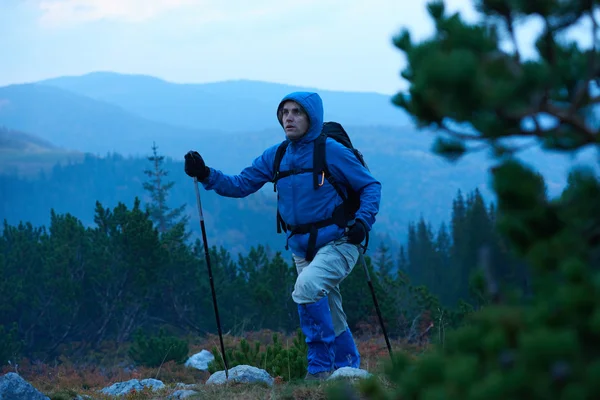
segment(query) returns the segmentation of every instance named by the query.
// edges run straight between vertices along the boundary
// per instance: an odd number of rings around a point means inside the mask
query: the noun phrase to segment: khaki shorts
[[[336,337],[347,329],[346,317],[342,305],[342,298],[339,287],[340,283],[350,274],[359,259],[359,250],[357,245],[347,243],[346,237],[333,241],[319,249],[316,255],[310,263],[304,258],[293,255],[294,260],[298,274],[292,296],[295,303],[300,304],[313,303],[328,295],[329,306],[332,314],[333,323]]]

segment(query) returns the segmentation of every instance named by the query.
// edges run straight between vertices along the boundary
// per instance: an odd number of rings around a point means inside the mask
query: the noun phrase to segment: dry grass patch
[[[192,384],[198,393],[193,399],[235,400],[240,399],[305,399],[309,400],[326,399],[337,388],[345,393],[340,399],[358,399],[355,388],[360,381],[339,380],[320,382],[306,382],[299,380],[285,382],[276,376],[273,388],[266,385],[230,383],[226,385],[204,385],[210,375],[208,372],[186,367],[171,361],[156,368],[133,367],[130,360],[123,357],[116,357],[115,354],[126,355],[126,349],[107,344],[103,350],[77,362],[73,362],[65,356],[60,357],[52,363],[33,362],[24,358],[19,362],[18,373],[33,386],[54,400],[72,400],[77,395],[87,395],[96,400],[106,400],[115,398],[98,393],[100,390],[117,382],[123,382],[133,379],[144,379],[151,378],[161,380],[167,387],[154,393],[149,389],[134,393],[119,398],[126,400],[150,400],[167,399],[174,392],[181,388],[175,387],[177,383]],[[356,337],[356,341],[361,357],[361,367],[374,375],[384,387],[391,387],[384,374],[384,368],[389,359],[388,351],[383,336]],[[259,341],[263,347],[272,342],[273,331],[249,332],[243,336],[237,337],[225,335],[225,343],[227,347],[236,345],[244,338],[253,343]],[[190,355],[218,345],[218,336],[210,335],[204,338],[190,338]],[[393,352],[404,352],[416,357],[427,351],[427,347],[409,345],[402,341],[392,341]],[[278,332],[284,344],[292,341],[294,335],[284,335]],[[6,366],[0,373],[14,372],[14,368]]]

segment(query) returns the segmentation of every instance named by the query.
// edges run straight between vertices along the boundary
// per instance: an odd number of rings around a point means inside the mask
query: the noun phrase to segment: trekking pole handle
[[[366,253],[368,246],[370,235],[371,234],[367,231],[365,234],[365,245],[359,244],[358,247],[362,249],[362,254]],[[344,233],[346,236],[350,229],[350,226],[354,225],[356,223],[354,219],[349,222],[349,224],[344,229]]]

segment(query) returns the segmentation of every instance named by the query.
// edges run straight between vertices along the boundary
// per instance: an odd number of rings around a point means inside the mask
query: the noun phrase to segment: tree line
[[[190,241],[189,222],[181,207],[171,208],[165,204],[173,186],[162,166],[164,160],[154,146],[144,186],[151,200],[144,205],[136,196],[131,207],[121,203],[111,209],[96,201],[93,226],[86,226],[73,214],[51,211],[49,226],[35,226],[27,221],[12,225],[4,221],[0,242],[0,291],[3,295],[0,311],[0,329],[4,334],[0,344],[2,363],[19,355],[45,359],[56,356],[64,346],[74,346],[82,353],[99,348],[104,341],[127,342],[138,328],[150,333],[166,327],[177,335],[215,333],[216,327],[204,250],[200,240]],[[526,282],[526,277],[519,265],[512,261],[494,231],[495,208],[487,205],[476,189],[466,196],[459,192],[453,203],[452,219],[448,227],[443,223],[436,233],[423,218],[408,225],[408,240],[398,254],[392,254],[384,242],[371,249],[365,258],[390,337],[417,340],[423,333],[423,325],[445,314],[450,325],[460,322],[462,316],[485,301],[484,290],[473,283],[478,271],[477,253],[483,245],[490,246],[497,279],[510,284]],[[298,328],[297,309],[291,298],[296,272],[292,260],[264,245],[258,245],[235,259],[225,247],[212,245],[209,252],[223,331],[236,334],[263,329],[292,332]],[[351,329],[361,335],[377,330],[378,321],[363,267],[359,262],[341,288]]]

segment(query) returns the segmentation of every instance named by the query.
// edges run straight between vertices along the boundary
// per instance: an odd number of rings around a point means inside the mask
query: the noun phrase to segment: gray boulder
[[[273,386],[274,379],[264,370],[253,366],[245,365],[238,365],[228,370],[229,381],[240,383],[265,383],[269,386]],[[209,378],[206,382],[207,385],[212,384],[222,384],[226,382],[225,371],[217,371],[209,377]]]
[[[162,381],[154,379],[145,379],[141,381],[133,379],[128,381],[122,382],[118,382],[110,386],[100,390],[101,393],[113,396],[121,396],[127,394],[133,390],[140,391],[145,387],[151,387],[153,391],[161,389],[165,387],[164,383]]]
[[[49,398],[41,393],[19,375],[13,372],[10,372],[0,377],[0,400],[50,400]]]
[[[187,367],[190,367],[205,371],[208,369],[209,362],[213,361],[214,357],[212,353],[204,349],[200,352],[195,354],[188,358],[184,365]]]
[[[369,372],[363,369],[348,367],[342,367],[333,372],[332,375],[327,378],[327,380],[340,379],[364,379],[370,377],[371,375]]]
[[[169,399],[185,399],[195,395],[199,393],[193,390],[176,390],[174,393],[169,396]]]

